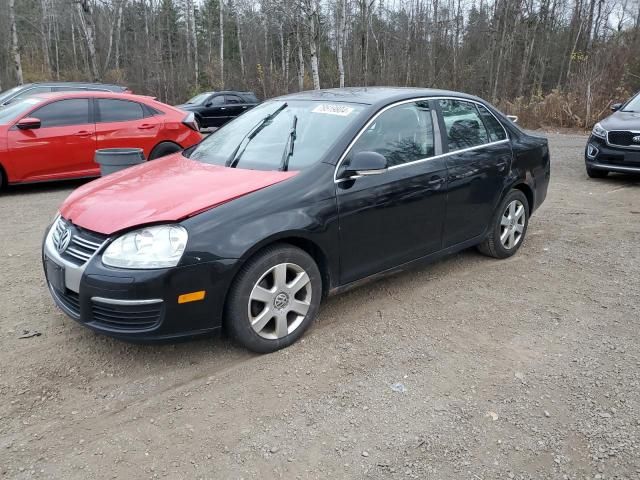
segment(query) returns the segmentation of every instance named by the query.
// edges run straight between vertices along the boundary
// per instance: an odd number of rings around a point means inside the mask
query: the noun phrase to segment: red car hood
[[[121,230],[149,223],[178,221],[242,196],[282,181],[294,176],[297,172],[262,171],[231,168],[206,164],[189,160],[179,153],[118,172],[87,184],[74,191],[65,201],[60,210],[63,217],[81,227],[108,235]]]

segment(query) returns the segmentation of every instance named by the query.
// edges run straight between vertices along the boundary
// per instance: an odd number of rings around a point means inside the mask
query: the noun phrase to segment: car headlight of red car
[[[186,247],[188,236],[186,229],[179,225],[157,225],[126,233],[115,239],[107,248],[102,256],[102,262],[106,265],[119,268],[140,269],[149,269],[173,267],[178,264]]]

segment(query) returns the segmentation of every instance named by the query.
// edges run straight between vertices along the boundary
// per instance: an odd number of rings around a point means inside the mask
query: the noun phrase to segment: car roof
[[[469,99],[478,101],[482,99],[463,93],[453,91],[427,88],[403,87],[379,87],[353,87],[305,91],[286,95],[276,98],[279,100],[306,100],[359,103],[369,105],[386,104],[418,97],[425,97],[450,96]]]
[[[22,85],[22,87],[36,86],[89,86],[111,88],[119,88],[126,89],[127,87],[121,85],[97,82],[72,82],[50,81],[44,82],[34,82]]]
[[[71,91],[67,92],[56,92],[36,94],[30,98],[38,98],[47,100],[52,99],[61,99],[84,98],[90,97],[91,98],[99,98],[122,99],[136,101],[147,101],[151,100],[155,101],[155,97],[148,96],[125,93],[113,92],[91,91]]]

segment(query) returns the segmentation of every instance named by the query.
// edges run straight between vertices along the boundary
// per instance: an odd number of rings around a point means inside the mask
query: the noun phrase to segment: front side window
[[[144,111],[142,105],[136,102],[124,100],[108,99],[99,99],[97,100],[100,122],[111,122],[134,121],[144,118]]]
[[[224,97],[223,95],[219,95],[210,99],[207,104],[210,106],[220,106],[224,105],[225,101]]]
[[[89,99],[67,99],[50,103],[38,109],[30,114],[31,117],[38,118],[41,122],[41,128],[60,126],[77,125],[82,125],[89,124]]]
[[[389,167],[395,166],[430,157],[434,155],[434,137],[431,111],[427,101],[417,101],[392,107],[381,114],[366,129],[361,135],[351,149],[343,164],[347,166],[354,153],[365,151],[374,151],[385,156]]]
[[[247,111],[215,132],[197,146],[192,152],[188,153],[190,159],[208,164],[234,166],[240,168],[259,170],[276,170],[283,169],[283,159],[287,159],[287,170],[302,170],[320,161],[364,109],[364,105],[340,102],[326,102],[306,100],[289,100],[285,101],[269,101]]]
[[[489,143],[489,135],[474,103],[459,100],[445,99],[439,100],[446,129],[449,152],[465,149]]]

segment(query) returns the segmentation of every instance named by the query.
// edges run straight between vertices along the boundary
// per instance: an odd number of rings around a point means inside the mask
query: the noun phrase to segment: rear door
[[[159,117],[151,116],[146,106],[136,101],[107,98],[94,98],[96,109],[96,132],[98,149],[109,148],[142,148],[147,159],[154,146],[162,140],[161,136],[163,123]]]
[[[231,94],[225,94],[225,100],[227,112],[227,121],[232,119],[238,116],[248,109],[249,107],[244,99],[237,95]]]
[[[447,151],[448,185],[447,206],[443,242],[445,248],[473,239],[484,233],[499,200],[512,160],[512,149],[505,130],[493,115],[481,104],[469,101],[454,99],[438,100],[439,113],[444,147]]]
[[[16,178],[15,181],[32,181],[97,175],[99,171],[97,164],[93,161],[96,148],[95,125],[92,118],[89,98],[76,98],[55,101],[38,108],[23,117],[39,118],[42,127],[36,129],[22,130],[14,126],[8,130],[8,148],[21,178]]]

